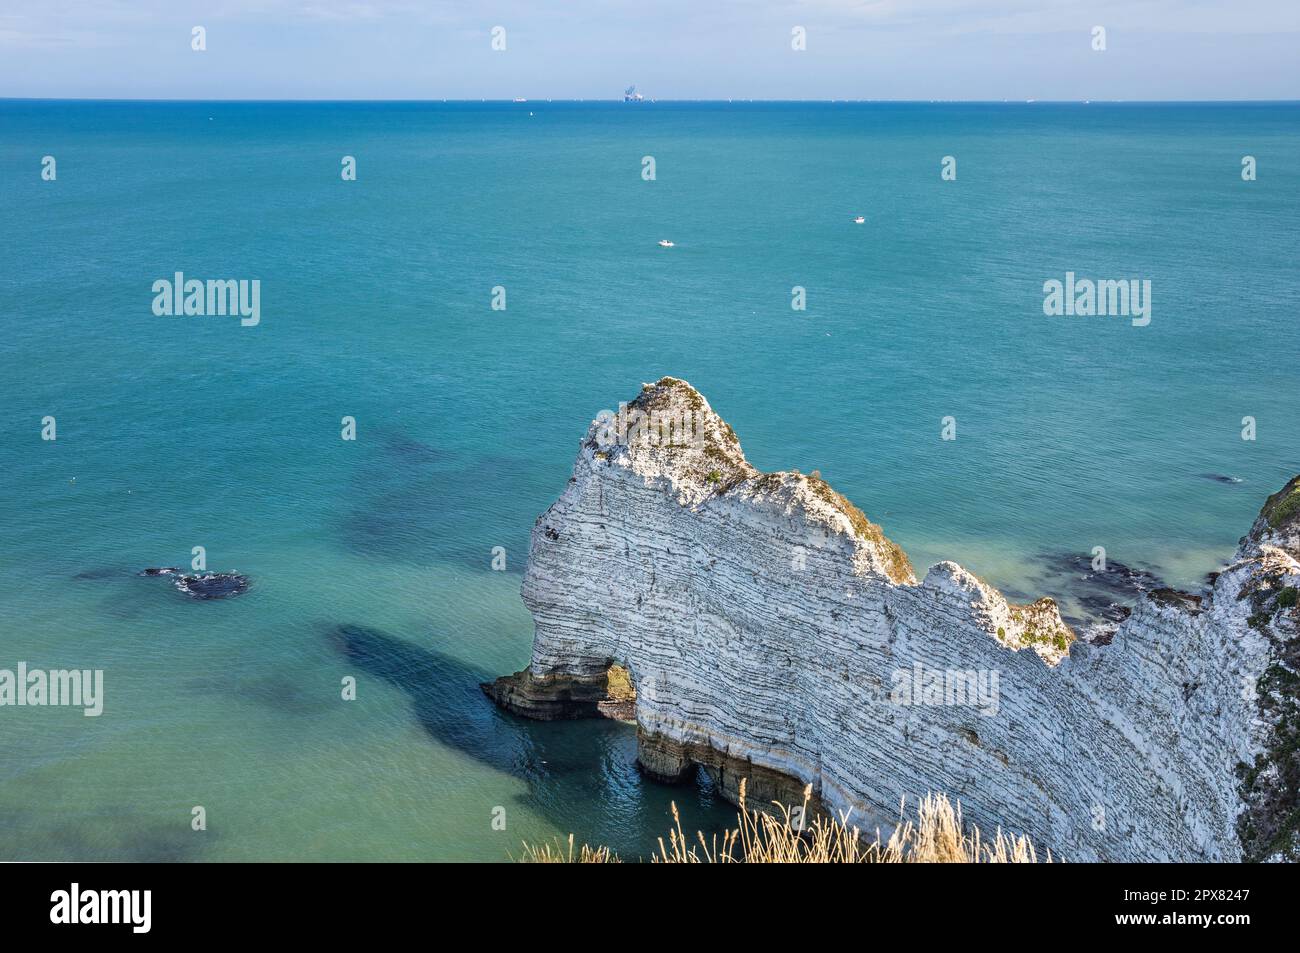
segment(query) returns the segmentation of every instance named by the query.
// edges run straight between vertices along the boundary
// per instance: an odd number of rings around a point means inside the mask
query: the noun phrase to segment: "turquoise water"
[[[517,594],[532,521],[562,489],[587,421],[665,373],[690,379],[735,428],[755,466],[820,471],[924,565],[949,557],[1018,595],[1053,591],[1042,557],[1092,550],[1190,586],[1230,554],[1264,498],[1300,469],[1296,349],[1300,196],[1300,105],[386,104],[78,103],[0,101],[0,607],[0,667],[104,668],[105,711],[0,708],[0,859],[506,859],[524,840],[574,832],[633,857],[649,853],[676,798],[688,827],[715,828],[732,814],[707,787],[663,788],[637,776],[632,731],[614,723],[526,724],[493,711],[476,682],[525,665],[532,629]],[[246,329],[231,317],[154,317],[152,283],[178,270],[197,278],[260,278],[262,324]],[[1151,279],[1153,320],[1044,317],[1042,283],[1072,270],[1082,277]],[[140,567],[187,564],[200,544],[212,569],[247,572],[254,588],[233,601],[190,602]],[[358,181],[340,181],[341,156],[357,157]],[[942,156],[958,158],[957,181],[939,180]],[[358,440],[339,440],[341,416],[356,417]],[[1257,156],[1259,180],[1240,179],[1244,154]],[[807,288],[808,311],[790,309],[793,285]],[[208,831],[190,831],[193,806],[206,808]],[[494,285],[507,287],[507,311],[489,308]],[[39,439],[44,416],[57,418],[57,442]],[[357,701],[340,700],[345,675],[358,678]],[[656,157],[657,181],[640,179],[643,155]],[[957,418],[958,440],[939,439],[945,415]],[[45,154],[57,158],[57,181],[39,176]],[[507,549],[507,571],[490,570],[494,546]],[[1239,436],[1246,415],[1257,418],[1258,440]]]

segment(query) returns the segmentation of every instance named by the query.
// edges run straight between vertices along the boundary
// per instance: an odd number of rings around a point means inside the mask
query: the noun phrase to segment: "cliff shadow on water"
[[[538,813],[558,831],[567,833],[580,823],[583,837],[596,828],[630,848],[649,850],[651,845],[626,840],[634,832],[666,826],[670,800],[686,801],[687,814],[719,829],[734,821],[734,812],[716,796],[706,778],[690,788],[670,788],[644,780],[636,764],[636,730],[630,725],[612,720],[582,723],[570,721],[538,722],[519,717],[496,707],[479,687],[491,678],[490,673],[438,650],[424,647],[372,627],[344,623],[329,630],[329,642],[339,654],[367,675],[386,682],[406,694],[416,721],[434,741],[463,753],[496,770],[525,781],[529,792],[515,801],[521,808]]]

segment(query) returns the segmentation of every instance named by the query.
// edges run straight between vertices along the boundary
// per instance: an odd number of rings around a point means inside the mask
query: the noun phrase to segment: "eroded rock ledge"
[[[486,694],[502,707],[530,718],[543,721],[601,717],[633,721],[636,695],[627,670],[612,664],[605,672],[588,675],[572,675],[560,672],[538,675],[527,669],[513,675],[504,676],[482,686]]]
[[[811,784],[818,808],[845,811],[864,829],[892,824],[901,800],[937,790],[961,799],[965,817],[985,829],[1012,829],[1072,860],[1195,860],[1296,859],[1300,813],[1298,585],[1300,576],[1300,476],[1269,500],[1229,566],[1199,596],[1158,589],[1144,596],[1105,645],[1077,641],[1050,598],[1016,606],[954,562],[936,564],[919,583],[905,554],[869,519],[816,475],[758,472],[745,460],[735,434],[688,383],[668,377],[646,387],[617,420],[597,419],[583,440],[568,488],[535,525],[522,594],[536,624],[530,668],[483,687],[502,706],[531,718],[625,717],[634,705],[641,763],[651,776],[674,781],[703,766],[733,799],[741,777],[749,777],[750,801],[798,801]],[[630,687],[610,668],[630,672]]]

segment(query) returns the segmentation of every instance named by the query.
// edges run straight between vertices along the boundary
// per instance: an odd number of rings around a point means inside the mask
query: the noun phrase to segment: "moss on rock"
[[[1300,522],[1300,475],[1290,481],[1281,491],[1269,497],[1261,511],[1261,515],[1267,522],[1270,528],[1276,531],[1289,527]]]
[[[1256,684],[1261,714],[1275,724],[1269,748],[1257,756],[1253,764],[1239,764],[1237,770],[1241,794],[1247,808],[1238,820],[1237,829],[1248,861],[1278,860],[1300,861],[1300,700],[1300,676],[1282,664],[1275,663],[1266,670]]]
[[[856,536],[872,543],[881,554],[889,578],[896,583],[910,582],[915,579],[914,569],[905,552],[884,534],[882,528],[868,519],[864,512],[818,476],[806,478],[814,494],[846,516]]]

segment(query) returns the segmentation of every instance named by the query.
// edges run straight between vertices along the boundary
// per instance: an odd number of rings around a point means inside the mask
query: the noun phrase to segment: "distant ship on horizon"
[[[631,85],[625,90],[624,97],[624,102],[641,102],[645,99],[641,94],[636,92],[636,85]]]

